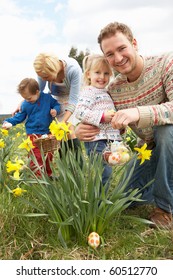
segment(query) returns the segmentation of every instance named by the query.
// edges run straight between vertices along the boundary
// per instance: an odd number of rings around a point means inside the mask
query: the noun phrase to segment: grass
[[[56,225],[50,222],[48,216],[36,217],[25,217],[20,214],[32,213],[34,214],[36,210],[31,205],[22,203],[21,199],[13,196],[4,185],[0,187],[0,259],[3,260],[162,260],[173,259],[173,231],[169,230],[151,229],[148,225],[131,218],[137,217],[147,219],[149,214],[152,209],[152,205],[145,205],[125,210],[111,219],[106,230],[104,231],[102,236],[104,241],[98,249],[94,250],[87,245],[87,240],[82,241],[78,239],[71,238],[67,248],[63,248],[60,243],[58,237],[58,230]],[[16,182],[8,176],[6,183],[7,187],[11,189],[16,187]],[[27,197],[40,207],[40,201],[31,193],[27,193]],[[112,182],[111,188],[115,189],[118,181],[115,168],[114,179]]]
[[[15,198],[4,191],[0,197],[0,259],[5,260],[79,260],[98,260],[102,259],[119,260],[149,260],[172,259],[173,253],[173,232],[169,231],[152,229],[142,223],[131,220],[126,216],[135,216],[145,218],[147,218],[152,206],[142,206],[132,209],[125,210],[124,217],[120,215],[119,219],[112,220],[106,232],[104,232],[103,236],[105,244],[101,246],[96,250],[91,249],[87,244],[81,244],[71,239],[70,245],[66,248],[62,248],[58,240],[58,234],[56,226],[49,223],[48,218],[44,217],[38,217],[32,218],[19,216],[18,213],[25,213],[32,210],[29,206],[24,206]]]

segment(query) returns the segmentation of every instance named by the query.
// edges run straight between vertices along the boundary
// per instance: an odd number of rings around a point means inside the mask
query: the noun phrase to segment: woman
[[[73,114],[77,103],[81,84],[82,75],[82,71],[77,61],[73,58],[59,59],[56,55],[48,53],[41,53],[36,56],[33,64],[36,72],[38,76],[38,80],[40,91],[44,91],[47,85],[51,95],[53,95],[61,105],[61,111],[57,118],[60,122],[68,122],[72,124],[70,128],[72,132],[70,136],[70,140],[68,144],[70,147],[74,146],[75,151],[79,146],[79,141],[76,137],[74,133],[74,127],[76,123],[76,120]]]

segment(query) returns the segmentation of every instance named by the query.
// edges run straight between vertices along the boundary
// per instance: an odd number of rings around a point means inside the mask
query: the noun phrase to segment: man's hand
[[[99,132],[101,130],[97,127],[89,124],[80,123],[75,129],[75,134],[78,139],[82,141],[92,141]]]
[[[119,129],[126,128],[129,124],[136,123],[139,121],[139,112],[137,108],[128,108],[130,109],[125,109],[117,111],[112,119],[111,123],[113,128],[115,129]]]

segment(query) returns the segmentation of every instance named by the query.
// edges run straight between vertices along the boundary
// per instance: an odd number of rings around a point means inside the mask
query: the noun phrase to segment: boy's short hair
[[[22,80],[19,84],[17,88],[17,91],[21,94],[27,87],[29,91],[32,95],[35,95],[39,89],[39,85],[37,81],[35,79],[31,78],[26,78]]]

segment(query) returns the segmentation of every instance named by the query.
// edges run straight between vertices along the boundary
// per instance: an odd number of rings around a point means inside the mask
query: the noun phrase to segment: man
[[[142,197],[145,202],[149,203],[154,201],[156,207],[150,216],[153,226],[165,228],[172,228],[173,198],[173,53],[168,53],[156,56],[145,57],[139,56],[137,42],[128,26],[121,23],[115,22],[109,24],[101,30],[98,38],[98,42],[103,53],[109,63],[119,74],[109,86],[109,92],[113,99],[116,109],[118,110],[112,120],[112,124],[113,128],[118,129],[124,128],[128,125],[135,131],[137,135],[147,143],[149,147],[152,147],[152,156],[150,160],[145,162],[141,165],[137,161],[133,175],[126,189],[140,188]],[[76,129],[76,134],[79,139],[85,141],[90,141],[98,132],[98,128],[85,124],[80,123]],[[154,179],[154,182],[147,188],[143,187]]]

